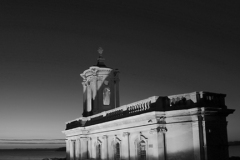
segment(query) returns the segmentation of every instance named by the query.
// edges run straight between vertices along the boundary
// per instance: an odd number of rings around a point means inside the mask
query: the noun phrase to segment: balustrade
[[[91,116],[88,117],[84,126],[87,126],[104,122],[108,121],[122,118],[127,117],[133,115],[140,114],[149,111],[151,103],[155,103],[158,97],[154,96],[147,99],[136,102],[116,108],[111,110],[105,111],[95,115]],[[78,127],[82,127],[82,122],[79,118],[79,120],[75,120],[68,123],[67,124],[66,130]]]
[[[226,95],[222,94],[213,93],[207,92],[192,92],[194,93],[182,94],[178,95],[168,96],[169,102],[170,103],[169,106],[170,108],[176,106],[179,108],[180,110],[182,105],[184,108],[201,107],[218,107],[223,108],[227,107],[225,105],[224,99]]]
[[[192,93],[191,93],[176,95],[165,97],[160,97],[155,96],[136,102],[118,107],[114,109],[106,111],[87,117],[84,119],[79,118],[78,120],[75,120],[68,123],[66,129],[71,129],[73,128],[87,126],[113,120],[124,118],[129,116],[136,115],[147,112],[152,111],[164,111],[173,110],[186,109],[196,107],[211,107],[226,108],[224,100],[225,96],[224,94],[219,94],[207,92],[194,92]]]

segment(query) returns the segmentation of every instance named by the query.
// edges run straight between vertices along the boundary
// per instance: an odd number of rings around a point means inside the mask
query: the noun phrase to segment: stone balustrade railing
[[[146,112],[150,110],[150,106],[151,104],[156,102],[158,98],[157,96],[155,96],[139,101],[125,105],[119,107],[114,109],[102,112],[98,114],[93,115],[88,117],[81,117],[75,120],[67,122],[66,125],[67,126],[66,129],[68,129],[75,128],[78,124],[78,127],[82,126],[86,126],[104,122],[111,120],[113,120],[126,117],[133,115],[142,114],[140,113]],[[82,122],[85,121],[86,121],[86,123]]]
[[[206,92],[191,92],[193,93],[182,94],[163,97],[154,96],[146,99],[129,104],[121,106],[117,108],[106,111],[87,117],[81,117],[75,120],[67,122],[66,126],[66,130],[78,127],[91,125],[105,122],[139,114],[151,111],[167,111],[174,110],[187,109],[197,107],[205,107],[222,108],[226,108],[225,103],[225,94],[221,94]]]
[[[206,92],[200,91],[202,92],[195,92],[184,94],[175,95],[171,96],[168,96],[169,102],[169,107],[176,106],[184,105],[186,107],[190,106],[193,107],[214,107],[218,107],[222,108],[226,107],[225,104],[225,94],[214,93]]]

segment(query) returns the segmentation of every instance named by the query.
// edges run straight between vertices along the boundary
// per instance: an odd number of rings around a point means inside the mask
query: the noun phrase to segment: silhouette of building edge
[[[233,108],[229,110],[225,104],[225,94],[214,93],[202,91],[168,96],[154,96],[129,104],[120,106],[119,91],[119,70],[110,68],[105,65],[102,53],[103,49],[99,48],[99,57],[96,65],[92,66],[80,74],[83,79],[83,113],[81,117],[66,123],[66,128],[63,132],[66,136],[66,150],[67,160],[83,160],[87,159],[110,160],[207,160],[226,160],[229,156],[228,146],[227,125],[226,117],[234,112]]]

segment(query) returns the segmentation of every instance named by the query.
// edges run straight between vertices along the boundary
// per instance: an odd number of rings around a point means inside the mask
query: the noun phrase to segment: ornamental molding
[[[80,137],[80,141],[88,141],[89,139],[89,137]]]
[[[158,124],[165,124],[167,122],[165,121],[166,117],[165,116],[161,116],[161,117],[156,118]]]
[[[87,137],[87,140],[90,141],[93,139],[91,137]]]
[[[97,138],[97,144],[102,144],[102,142],[99,138],[98,136]]]
[[[121,142],[121,139],[117,137],[119,136],[115,135],[115,141]]]
[[[76,136],[80,134],[88,134],[84,132],[81,131],[83,131],[83,127],[77,127],[79,128],[75,128],[63,131],[61,132],[63,133],[67,136],[69,137],[74,136]]]
[[[82,134],[89,134],[89,130],[82,130]]]
[[[145,140],[145,141],[149,139],[143,135],[141,131],[140,133],[140,140]]]
[[[158,126],[157,128],[153,128],[150,130],[150,134],[159,133],[159,132],[164,133],[168,132],[167,131],[167,128],[164,126]]]

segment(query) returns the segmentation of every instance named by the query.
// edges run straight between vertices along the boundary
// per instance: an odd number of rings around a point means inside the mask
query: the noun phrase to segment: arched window
[[[103,104],[106,105],[110,105],[110,95],[111,93],[109,88],[104,88],[103,93]]]
[[[115,146],[115,160],[120,160],[120,143],[118,141]]]
[[[101,160],[101,144],[98,143],[96,146],[96,158],[97,160]]]
[[[143,139],[140,143],[140,155],[139,155],[141,160],[146,160],[146,144],[144,140]]]

